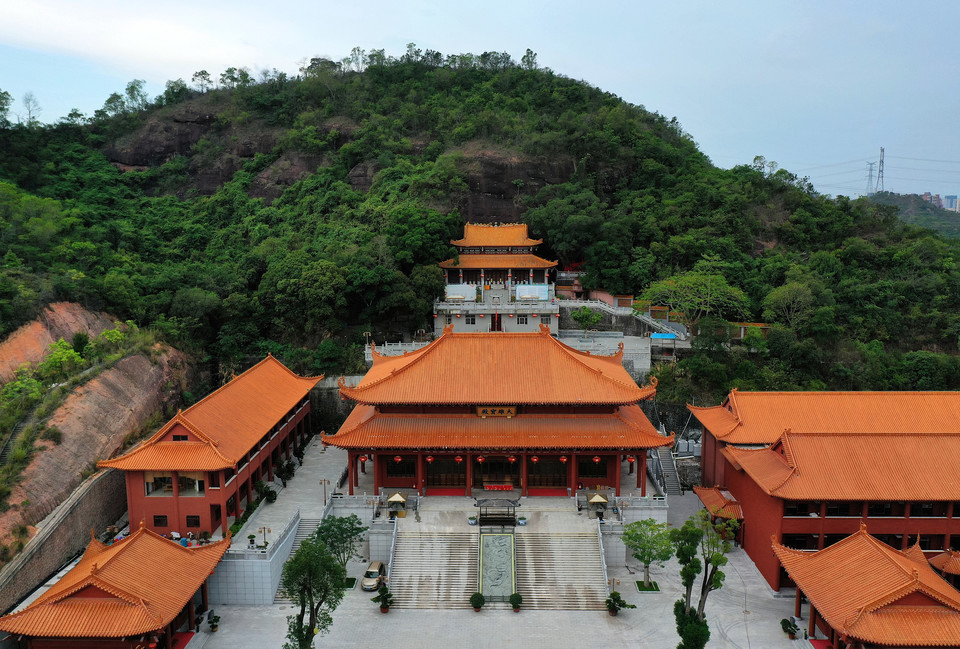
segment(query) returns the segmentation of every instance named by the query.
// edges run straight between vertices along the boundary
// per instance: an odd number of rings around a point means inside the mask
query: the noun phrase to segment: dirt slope
[[[92,338],[106,330],[114,327],[115,318],[105,313],[92,313],[76,303],[60,302],[52,303],[46,307],[39,318],[19,328],[0,343],[0,383],[4,383],[14,378],[16,370],[24,363],[37,363],[45,357],[50,344],[62,338],[69,342],[76,332],[84,331]]]
[[[81,481],[81,473],[97,460],[110,457],[121,447],[127,435],[142,428],[153,414],[165,408],[172,409],[178,401],[188,374],[186,357],[178,351],[166,346],[153,361],[143,354],[129,356],[74,391],[45,423],[62,431],[62,443],[56,446],[50,442],[38,442],[38,450],[13,491],[9,501],[14,507],[0,515],[0,541],[9,542],[8,533],[15,526],[24,522],[32,525],[41,520],[71,493]]]

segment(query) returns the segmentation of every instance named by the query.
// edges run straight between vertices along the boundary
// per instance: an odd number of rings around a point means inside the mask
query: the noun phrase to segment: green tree
[[[642,298],[654,304],[667,306],[670,310],[678,313],[682,323],[689,329],[693,329],[698,321],[708,315],[728,318],[746,316],[748,312],[748,302],[746,294],[740,289],[729,285],[723,275],[694,271],[688,271],[661,281],[655,282],[643,293]]]
[[[292,601],[299,610],[296,614],[287,617],[288,625],[287,642],[283,645],[284,649],[311,649],[316,636],[327,631],[332,623],[332,612],[336,609],[343,597],[343,585],[346,575],[345,569],[321,541],[314,538],[305,539],[292,557],[284,565],[280,585],[281,594]]]
[[[37,368],[37,375],[45,380],[54,381],[65,379],[83,365],[83,358],[74,349],[72,345],[61,338],[57,342],[50,344],[48,354]]]
[[[584,331],[583,337],[586,338],[588,330],[602,321],[603,317],[602,313],[593,310],[585,306],[583,306],[572,312],[571,317]]]
[[[774,320],[782,323],[789,328],[795,329],[805,323],[809,318],[813,309],[814,296],[809,286],[799,282],[790,282],[770,291],[763,301],[763,319],[768,320]]]
[[[666,523],[658,523],[655,519],[649,518],[630,523],[624,526],[622,537],[623,544],[632,552],[633,557],[640,561],[644,569],[644,584],[646,588],[650,588],[650,565],[655,564],[662,566],[673,554],[673,546]]]
[[[316,538],[325,544],[328,550],[337,560],[344,568],[352,558],[359,556],[359,549],[362,542],[364,533],[368,528],[362,524],[359,518],[354,514],[345,517],[331,516],[325,517],[316,532]]]
[[[8,121],[9,110],[12,104],[13,99],[9,92],[0,90],[0,127],[6,126],[9,122]]]
[[[192,76],[192,81],[201,93],[205,93],[213,87],[214,83],[208,71],[204,70],[196,71]]]

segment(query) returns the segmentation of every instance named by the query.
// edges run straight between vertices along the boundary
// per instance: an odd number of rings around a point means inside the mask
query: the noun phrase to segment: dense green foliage
[[[932,229],[949,237],[960,237],[960,213],[938,207],[931,202],[924,201],[920,195],[914,194],[898,194],[890,192],[879,192],[871,197],[872,201],[878,204],[892,206],[898,209],[901,220],[907,223],[921,227]]]
[[[762,158],[727,171],[714,167],[677,123],[590,86],[539,68],[531,51],[517,64],[505,53],[445,56],[411,46],[401,58],[357,50],[340,62],[312,59],[295,79],[274,71],[254,78],[243,69],[193,75],[194,90],[177,79],[152,103],[134,81],[88,120],[75,112],[56,125],[0,125],[0,241],[0,335],[33,316],[41,305],[53,299],[72,299],[154,328],[177,344],[211,358],[225,377],[269,350],[303,372],[358,370],[364,330],[382,338],[428,326],[431,302],[443,289],[437,262],[453,254],[448,240],[460,234],[472,150],[485,149],[539,163],[569,162],[568,178],[534,193],[515,181],[516,201],[535,235],[544,238],[541,255],[584,268],[583,285],[638,296],[655,283],[695,273],[731,290],[732,308],[706,314],[775,323],[766,339],[756,335],[731,349],[722,327],[709,327],[686,359],[655,369],[662,399],[714,401],[733,386],[749,389],[960,388],[957,348],[960,331],[960,276],[956,242],[898,221],[895,209],[864,200],[823,197],[787,170],[774,171]],[[190,153],[123,174],[102,152],[125,147],[184,107],[213,117]],[[283,165],[306,159],[315,167],[271,201],[257,196],[259,183]],[[200,179],[222,169],[239,169],[205,195]],[[374,173],[369,191],[351,184],[351,173],[367,164]],[[261,136],[270,143],[256,153],[243,144]]]

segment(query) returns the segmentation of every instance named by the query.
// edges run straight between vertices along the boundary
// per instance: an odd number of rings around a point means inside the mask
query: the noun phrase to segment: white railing
[[[397,530],[398,526],[395,519],[394,519],[391,545],[387,570],[387,583],[390,583],[395,556],[397,537]]]
[[[602,536],[602,520],[598,519],[597,524],[597,534],[600,557],[603,574],[603,578],[606,585],[608,596],[611,589],[609,581]]]
[[[641,321],[655,329],[663,333],[672,333],[677,335],[681,339],[685,340],[688,336],[684,328],[679,324],[653,318],[644,313],[639,312],[630,307],[613,306],[600,300],[562,300],[563,306],[594,308],[612,315],[631,315]]]

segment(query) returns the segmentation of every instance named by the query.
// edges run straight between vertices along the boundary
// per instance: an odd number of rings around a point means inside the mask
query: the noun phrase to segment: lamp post
[[[326,488],[329,483],[330,485],[330,479],[322,479],[318,482],[323,488],[323,503],[325,507],[327,503],[327,495]]]
[[[263,534],[264,547],[266,547],[266,534],[268,533],[272,533],[271,529],[267,527],[260,527],[257,531]]]

